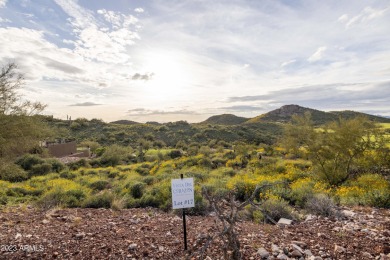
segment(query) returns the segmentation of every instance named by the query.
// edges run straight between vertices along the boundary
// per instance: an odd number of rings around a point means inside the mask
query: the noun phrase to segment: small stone
[[[357,214],[355,212],[348,210],[343,210],[342,213],[344,216],[349,217],[353,217]]]
[[[304,256],[305,254],[308,258],[309,257],[313,256],[312,252],[309,250],[305,250],[304,252]]]
[[[300,252],[300,254],[303,254],[303,249],[297,245],[296,244],[292,244],[293,249]]]
[[[303,256],[302,253],[297,250],[293,250],[291,253],[291,256],[294,257],[298,257],[298,258]]]
[[[346,252],[346,249],[345,248],[341,246],[335,245],[334,250],[336,253],[342,253]]]
[[[85,233],[83,232],[79,233],[78,232],[75,236],[76,239],[81,239],[85,237]]]
[[[310,255],[309,260],[322,260],[322,258],[318,256],[311,256]]]
[[[43,224],[48,224],[50,221],[46,219],[45,219],[40,222]]]
[[[259,250],[258,248],[257,254],[262,258],[260,259],[265,259],[269,257],[269,253],[265,248],[261,248]]]
[[[317,217],[315,216],[310,214],[306,216],[305,221],[309,221],[314,219]]]
[[[163,246],[159,246],[158,248],[160,252],[163,252],[164,251],[164,247]]]
[[[133,243],[129,245],[128,248],[129,251],[133,251],[133,250],[137,249],[138,245],[134,243]]]
[[[363,252],[362,255],[365,259],[369,259],[374,257],[369,253],[367,252]]]
[[[272,252],[279,252],[280,250],[280,249],[277,245],[273,244],[272,243],[271,248]]]
[[[280,253],[277,257],[277,259],[286,260],[288,259],[288,256],[283,253]]]
[[[284,218],[280,218],[278,222],[278,224],[287,225],[291,225],[292,224],[292,220]]]

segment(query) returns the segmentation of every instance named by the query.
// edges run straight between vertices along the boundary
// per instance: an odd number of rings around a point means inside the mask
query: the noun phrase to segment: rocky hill
[[[241,124],[247,121],[250,118],[240,117],[236,116],[232,114],[223,114],[221,115],[217,115],[213,116],[202,122],[200,123],[202,124],[206,124],[225,125],[236,125]]]
[[[134,121],[128,120],[119,120],[115,121],[109,123],[111,124],[119,124],[126,125],[130,125],[141,124],[139,123]]]

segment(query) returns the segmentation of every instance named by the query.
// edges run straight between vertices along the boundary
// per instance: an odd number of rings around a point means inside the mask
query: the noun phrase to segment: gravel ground
[[[0,210],[0,259],[166,259],[184,259],[189,255],[199,250],[199,246],[194,246],[199,239],[216,231],[214,216],[187,216],[188,251],[183,251],[183,240],[182,219],[176,215],[153,209],[126,209],[118,211],[107,209],[53,209],[45,211],[29,207],[10,207]],[[268,224],[257,224],[247,221],[237,223],[243,259],[390,259],[390,210],[366,208],[344,209],[345,219],[337,220],[314,216],[308,216],[305,221],[282,227]],[[206,252],[205,259],[222,259],[223,253],[220,241],[215,241]],[[195,254],[188,259],[198,259]]]

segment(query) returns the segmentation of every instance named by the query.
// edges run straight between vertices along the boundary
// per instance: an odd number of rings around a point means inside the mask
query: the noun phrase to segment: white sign
[[[194,194],[194,185],[193,178],[184,178],[182,179],[172,179],[171,181],[172,197],[172,205],[173,209],[188,208],[195,207]]]

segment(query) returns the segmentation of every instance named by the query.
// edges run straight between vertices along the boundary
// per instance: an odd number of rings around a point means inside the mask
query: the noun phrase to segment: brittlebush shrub
[[[307,201],[314,196],[314,187],[315,183],[312,179],[308,178],[302,178],[304,179],[299,179],[294,182],[290,185],[291,191],[291,201],[297,205],[302,206],[304,206]]]
[[[359,177],[355,180],[350,182],[346,185],[338,188],[335,194],[339,197],[340,203],[348,205],[363,205],[377,207],[390,208],[390,185],[389,181],[382,176],[377,174],[367,174]]]
[[[82,207],[87,208],[111,208],[113,202],[115,198],[113,194],[111,192],[105,191],[104,192],[97,194],[92,195],[90,196],[83,202]]]
[[[59,178],[61,179],[56,179],[50,180],[45,183],[46,186],[46,190],[41,198],[37,202],[38,206],[45,208],[50,208],[58,206],[69,207],[77,207],[81,206],[83,200],[87,197],[90,192],[90,190],[71,180],[65,179]]]

